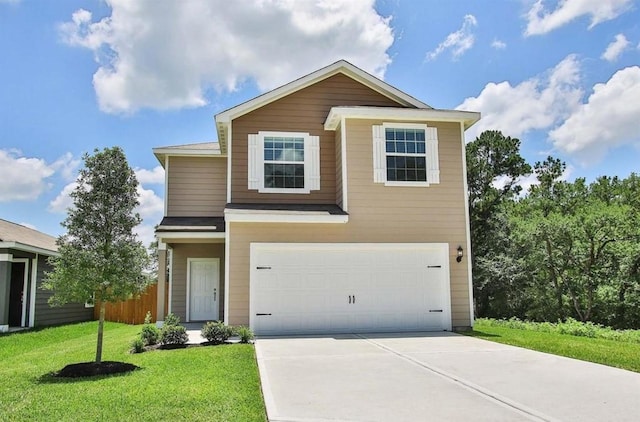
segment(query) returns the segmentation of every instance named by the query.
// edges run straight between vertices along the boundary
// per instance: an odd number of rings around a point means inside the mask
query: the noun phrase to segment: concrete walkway
[[[344,335],[317,337],[283,337],[259,338],[255,344],[269,421],[544,421],[640,421],[640,374],[449,333],[414,333],[410,334]]]

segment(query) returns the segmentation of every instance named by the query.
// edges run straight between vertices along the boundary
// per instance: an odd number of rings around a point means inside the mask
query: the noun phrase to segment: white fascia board
[[[161,225],[155,230],[158,231],[166,230],[175,231],[180,231],[199,230],[212,232],[216,230],[217,226],[175,226],[165,225]]]
[[[326,223],[343,224],[348,222],[348,215],[332,215],[324,211],[315,212],[289,211],[257,210],[231,210],[227,209],[225,212],[225,221],[232,223],[238,222],[251,223]]]
[[[205,157],[222,158],[226,158],[226,154],[224,154],[219,150],[188,149],[166,148],[154,148],[153,153],[160,163],[164,168],[165,161],[165,157],[171,156],[194,157]]]
[[[421,109],[380,107],[332,107],[324,123],[324,129],[330,131],[334,131],[343,119],[370,119],[403,120],[434,121],[443,122],[462,122],[466,130],[477,122],[481,117],[480,113],[476,112],[453,110]]]
[[[225,232],[191,232],[187,231],[185,232],[164,232],[156,233],[156,236],[160,242],[167,243],[171,242],[165,242],[165,239],[225,239]]]
[[[0,242],[0,249],[5,248],[9,249],[9,248],[23,251],[33,253],[46,255],[51,256],[59,256],[58,252],[43,248],[33,246],[24,244],[17,242],[9,241],[11,242]]]

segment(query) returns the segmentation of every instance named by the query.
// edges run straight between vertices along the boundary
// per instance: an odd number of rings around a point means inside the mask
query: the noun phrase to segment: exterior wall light
[[[458,246],[457,251],[457,255],[456,260],[459,264],[462,260],[463,256],[463,250],[462,246]]]

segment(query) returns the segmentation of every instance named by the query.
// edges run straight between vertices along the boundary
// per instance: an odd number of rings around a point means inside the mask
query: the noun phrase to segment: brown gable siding
[[[200,216],[222,216],[226,202],[226,181],[227,163],[226,158],[218,157],[183,157],[173,156],[169,158],[167,200],[167,216],[195,217]]]
[[[272,203],[336,203],[336,198],[336,159],[335,132],[324,131],[323,124],[332,106],[402,106],[397,103],[352,79],[342,74],[338,74],[324,80],[240,117],[232,122],[232,202],[243,203],[259,202]],[[290,131],[307,132],[320,138],[321,182],[321,189],[306,195],[296,194],[261,194],[254,190],[249,190],[247,186],[247,145],[248,135],[260,131]]]

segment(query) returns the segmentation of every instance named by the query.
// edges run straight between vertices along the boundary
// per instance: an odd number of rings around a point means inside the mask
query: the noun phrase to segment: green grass
[[[478,319],[475,324],[473,330],[465,334],[483,339],[553,354],[616,367],[633,371],[640,372],[640,343],[630,342],[600,338],[595,338],[550,332],[537,331],[525,328],[511,328],[504,325],[494,324],[492,320]]]
[[[142,327],[111,323],[105,323],[103,360],[130,362],[143,368],[128,374],[70,380],[60,380],[49,375],[68,364],[94,360],[97,323],[91,322],[0,336],[0,421],[47,420],[63,421],[94,420],[140,421],[177,420],[246,421],[265,421],[266,417],[253,345],[241,344],[154,351],[137,354],[128,354],[130,344]]]

